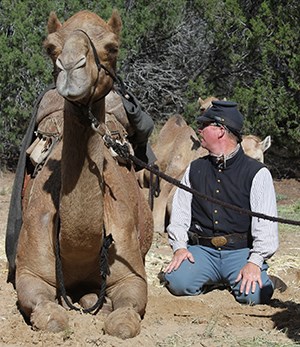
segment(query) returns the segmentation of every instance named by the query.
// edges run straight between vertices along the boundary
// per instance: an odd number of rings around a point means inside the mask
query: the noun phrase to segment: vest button
[[[218,224],[218,221],[215,221],[215,224]]]
[[[217,179],[217,182],[220,183],[222,181],[219,179]]]
[[[219,190],[217,188],[216,193],[219,193]]]
[[[214,213],[218,213],[218,210],[214,210]]]

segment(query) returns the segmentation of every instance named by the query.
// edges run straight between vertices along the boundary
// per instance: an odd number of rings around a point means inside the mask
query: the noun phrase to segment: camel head
[[[48,22],[48,36],[44,42],[44,46],[55,67],[56,77],[56,84],[58,92],[65,98],[71,101],[75,101],[83,104],[92,103],[104,97],[110,90],[113,84],[113,79],[115,75],[116,64],[119,47],[120,32],[122,26],[121,19],[117,11],[113,11],[111,18],[106,22],[94,13],[87,11],[80,11],[62,24],[58,19],[55,13],[51,12]]]
[[[201,113],[203,112],[212,106],[212,101],[214,101],[219,100],[215,97],[211,96],[212,97],[207,97],[206,99],[202,99],[200,96],[198,99],[198,105],[199,103]]]
[[[246,136],[243,136],[242,142],[241,144],[243,148],[245,153],[249,156],[263,163],[264,161],[264,153],[271,145],[271,135],[267,136],[264,140],[262,140],[258,137],[254,135],[245,135]]]
[[[212,101],[216,101],[221,100],[213,96],[211,96],[204,99],[203,100],[200,96],[198,99],[198,103],[200,108],[200,111],[201,113],[205,111],[212,106]],[[225,101],[226,101],[226,98],[221,99]]]

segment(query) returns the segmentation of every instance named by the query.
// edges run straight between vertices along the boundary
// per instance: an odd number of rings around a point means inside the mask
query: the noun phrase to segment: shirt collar
[[[238,152],[240,148],[240,144],[237,144],[237,145],[233,152],[232,152],[227,155],[223,154],[218,156],[211,153],[210,155],[214,164],[219,168],[221,169],[225,169],[227,166],[227,161],[235,156]]]

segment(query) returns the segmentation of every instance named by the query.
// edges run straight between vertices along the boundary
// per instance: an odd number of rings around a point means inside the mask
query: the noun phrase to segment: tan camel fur
[[[175,115],[168,119],[168,120],[162,128],[156,141],[153,145],[153,150],[157,158],[157,164],[162,172],[177,179],[181,178],[189,162],[203,155],[207,152],[201,147],[200,142],[195,132],[185,121],[180,115]],[[154,225],[154,231],[163,232],[165,229],[165,217],[167,200],[173,185],[164,180],[160,180],[160,193],[158,197],[154,199],[153,211]]]
[[[251,157],[263,163],[264,161],[264,152],[271,147],[271,137],[270,135],[266,136],[262,141],[258,136],[252,135],[246,135],[242,137],[242,142],[241,144],[246,154]]]
[[[107,23],[95,14],[87,11],[80,11],[61,25],[55,13],[51,13],[48,22],[48,36],[43,45],[54,63],[59,67],[56,83],[58,93],[64,97],[64,122],[62,139],[49,156],[44,166],[33,182],[24,216],[18,245],[16,263],[16,287],[20,309],[29,319],[34,328],[55,332],[68,329],[68,312],[58,303],[57,296],[58,291],[55,264],[55,251],[56,231],[58,216],[60,221],[59,242],[65,288],[70,299],[85,308],[90,307],[96,302],[101,284],[99,263],[105,229],[107,235],[112,234],[114,241],[109,250],[108,260],[110,271],[107,281],[106,297],[112,308],[105,321],[104,328],[106,333],[125,339],[136,336],[139,332],[141,319],[145,312],[147,301],[147,286],[144,262],[145,256],[151,245],[153,230],[153,222],[151,212],[137,183],[133,167],[120,164],[110,154],[99,133],[93,130],[87,118],[89,110],[98,121],[102,130],[105,116],[105,98],[114,83],[110,74],[114,73],[119,46],[119,36],[122,23],[119,15],[115,10]],[[98,71],[89,37],[93,43],[100,61],[106,67]]]
[[[206,110],[210,107],[212,106],[212,101],[216,101],[219,100],[219,99],[213,96],[209,96],[211,97],[207,97],[206,99],[202,99],[200,96],[198,99],[198,103],[200,108],[200,112],[204,112]],[[227,99],[222,99],[225,100]]]

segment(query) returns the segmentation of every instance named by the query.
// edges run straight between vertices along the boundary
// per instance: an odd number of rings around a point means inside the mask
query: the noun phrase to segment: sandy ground
[[[164,347],[173,346],[295,346],[300,343],[300,272],[299,268],[300,260],[300,228],[284,224],[280,224],[280,249],[269,262],[272,273],[282,278],[288,286],[287,290],[282,293],[276,289],[270,305],[244,306],[238,304],[226,290],[216,290],[203,296],[180,298],[172,296],[159,282],[157,275],[162,267],[171,260],[171,252],[167,243],[166,235],[155,234],[154,241],[146,259],[146,265],[149,287],[149,296],[147,310],[143,321],[140,335],[132,339],[125,341],[103,334],[103,316],[100,314],[96,316],[69,311],[70,321],[70,327],[67,331],[56,334],[32,330],[31,326],[26,324],[16,305],[16,294],[11,284],[6,282],[5,234],[8,209],[13,178],[12,174],[0,172],[0,346],[105,346],[109,347],[130,346]],[[286,206],[300,198],[300,182],[293,180],[275,181],[279,205]]]

